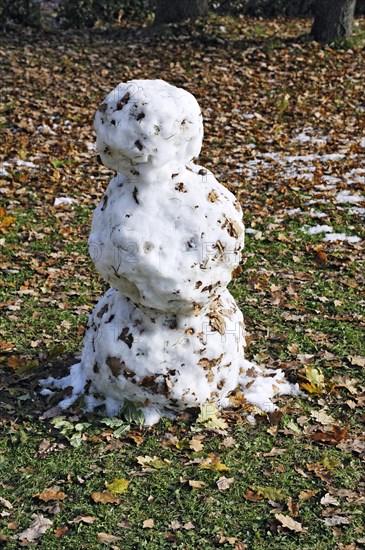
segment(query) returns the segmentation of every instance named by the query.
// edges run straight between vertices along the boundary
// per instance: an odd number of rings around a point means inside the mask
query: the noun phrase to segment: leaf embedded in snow
[[[18,536],[18,539],[23,543],[34,543],[52,526],[52,522],[50,519],[46,518],[41,514],[32,514],[33,522],[29,527]]]
[[[287,516],[281,513],[277,513],[276,515],[275,513],[275,518],[279,521],[282,526],[290,530],[297,532],[306,532],[306,529],[302,527],[301,523],[293,519],[289,516]]]
[[[129,484],[130,482],[127,480],[123,478],[114,478],[112,482],[108,483],[106,483],[106,487],[111,493],[116,494],[122,494],[126,492]]]

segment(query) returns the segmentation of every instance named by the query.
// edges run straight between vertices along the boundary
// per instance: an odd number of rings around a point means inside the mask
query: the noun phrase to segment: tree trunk
[[[345,38],[351,35],[352,31],[353,22],[356,0],[317,0],[315,6],[315,16],[312,28],[311,33],[315,40],[321,42],[330,43],[340,38]]]
[[[183,21],[190,18],[194,21],[198,17],[205,16],[208,12],[208,0],[157,0],[157,5],[156,9],[154,25],[179,22]]]

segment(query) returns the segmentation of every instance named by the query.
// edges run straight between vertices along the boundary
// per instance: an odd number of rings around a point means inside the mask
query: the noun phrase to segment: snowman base
[[[162,416],[173,417],[187,408],[198,407],[206,403],[214,403],[219,409],[231,406],[229,397],[238,387],[248,401],[265,411],[273,411],[276,407],[271,400],[277,395],[287,394],[298,395],[298,387],[285,380],[283,372],[260,367],[244,359],[244,327],[242,314],[228,290],[219,295],[203,309],[197,308],[189,315],[175,315],[145,308],[138,306],[115,289],[109,289],[99,301],[89,318],[89,324],[84,340],[81,362],[71,367],[69,375],[61,379],[49,378],[40,382],[45,386],[67,391],[68,396],[59,403],[60,409],[67,409],[83,395],[85,411],[90,412],[97,407],[104,407],[107,416],[119,416],[123,411],[125,402],[131,402],[143,412],[146,426],[156,424]],[[45,389],[42,393],[49,394],[50,390]]]

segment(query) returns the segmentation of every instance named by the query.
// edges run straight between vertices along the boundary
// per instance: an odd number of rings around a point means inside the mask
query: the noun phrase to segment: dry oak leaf
[[[334,526],[345,524],[350,524],[351,522],[349,518],[342,516],[338,516],[337,515],[327,518],[326,517],[323,521],[326,525],[331,527]]]
[[[355,366],[365,367],[365,357],[357,356],[349,356],[348,358],[351,364]]]
[[[118,504],[120,503],[120,499],[110,492],[106,490],[106,491],[92,493],[91,498],[95,503],[110,504]]]
[[[77,516],[72,520],[68,523],[73,523],[77,524],[80,523],[91,524],[95,522],[97,518],[93,516],[84,516],[78,515],[80,516]]]
[[[301,523],[293,519],[289,516],[280,513],[276,513],[275,517],[280,524],[284,527],[290,530],[297,532],[305,532],[308,531],[304,528],[303,528]]]
[[[324,497],[321,498],[320,503],[322,505],[327,505],[340,506],[340,502],[334,497],[329,493],[326,493]]]
[[[227,478],[223,476],[218,479],[216,483],[219,491],[222,492],[223,492],[230,488],[230,486],[234,483],[235,479],[234,477],[228,478]]]
[[[145,529],[152,529],[154,526],[154,520],[151,518],[144,520],[142,527]]]
[[[61,489],[57,486],[55,486],[44,490],[40,493],[39,493],[32,495],[36,498],[45,502],[51,501],[55,501],[64,500],[67,495],[63,492],[59,490]]]
[[[33,543],[37,541],[52,525],[52,521],[45,517],[41,514],[32,514],[33,523],[24,531],[18,536],[19,541],[25,545],[28,543]]]
[[[98,542],[106,544],[113,544],[121,540],[121,537],[119,537],[102,532],[100,533],[98,533],[97,536]]]
[[[203,446],[202,441],[203,437],[195,436],[189,441],[189,447],[196,452],[198,452],[202,451],[204,447]]]

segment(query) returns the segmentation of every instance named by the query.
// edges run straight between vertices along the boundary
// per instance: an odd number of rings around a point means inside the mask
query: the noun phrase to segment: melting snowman
[[[106,415],[115,416],[122,412],[126,400],[141,408],[147,425],[155,424],[162,416],[172,416],[179,411],[211,402],[220,407],[230,406],[229,396],[239,386],[248,401],[266,410],[274,407],[270,399],[278,394],[297,393],[297,388],[286,381],[281,371],[265,370],[244,359],[245,335],[242,314],[227,288],[233,273],[239,264],[244,241],[244,229],[240,204],[231,193],[216,180],[212,173],[193,162],[201,150],[203,134],[202,115],[196,99],[188,92],[160,80],[135,80],[119,85],[104,99],[95,116],[98,152],[104,164],[117,172],[94,213],[89,241],[89,251],[98,271],[111,287],[99,301],[89,319],[80,362],[72,367],[69,375],[62,379],[48,378],[42,384],[68,390],[69,395],[59,405],[65,409],[83,394],[86,411],[105,405]]]

